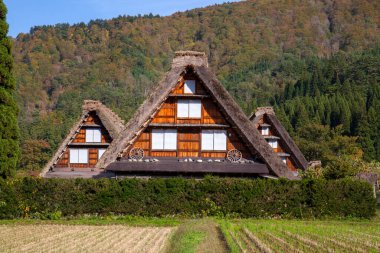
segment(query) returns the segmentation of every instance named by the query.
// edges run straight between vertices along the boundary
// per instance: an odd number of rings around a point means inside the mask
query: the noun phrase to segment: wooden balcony
[[[211,174],[234,175],[254,175],[269,174],[269,171],[266,165],[261,163],[233,163],[225,161],[213,162],[210,162],[206,159],[202,159],[202,162],[192,161],[194,162],[189,162],[179,161],[178,159],[170,158],[164,158],[158,157],[156,162],[145,162],[150,159],[144,159],[141,161],[132,161],[125,159],[110,164],[105,170],[108,171],[126,173],[144,173],[149,174],[153,173],[164,174]]]
[[[150,123],[149,126],[154,127],[165,127],[172,128],[187,127],[198,128],[196,127],[203,128],[213,128],[211,129],[220,128],[227,128],[231,127],[229,125],[219,124],[190,124],[172,123]]]
[[[111,144],[109,143],[88,143],[88,142],[86,143],[72,142],[67,146],[72,147],[97,147],[106,148]]]

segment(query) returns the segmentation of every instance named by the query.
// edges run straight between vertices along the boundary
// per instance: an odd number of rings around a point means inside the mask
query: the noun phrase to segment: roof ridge
[[[208,59],[205,52],[189,51],[177,51],[176,53],[175,51],[175,56],[172,61],[172,68],[175,67],[182,67],[191,65],[194,66],[204,66],[208,67]]]

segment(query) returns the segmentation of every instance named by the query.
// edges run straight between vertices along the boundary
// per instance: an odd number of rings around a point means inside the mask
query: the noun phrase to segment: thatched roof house
[[[268,175],[293,179],[298,177],[291,171],[287,167],[275,153],[258,130],[253,128],[252,124],[244,113],[224,87],[217,79],[208,66],[207,58],[204,53],[188,51],[177,52],[170,70],[132,117],[127,124],[125,129],[115,141],[110,146],[97,165],[98,168],[104,168],[108,170],[121,171],[131,171],[136,165],[126,161],[130,152],[141,137],[144,132],[148,137],[152,134],[150,129],[157,127],[153,122],[155,118],[163,108],[169,108],[166,104],[171,97],[180,100],[184,97],[194,99],[202,100],[204,108],[207,98],[216,105],[226,123],[226,130],[230,129],[237,133],[237,137],[247,149],[248,156],[257,158],[251,166],[253,172],[255,169],[255,165],[265,165],[268,170]],[[186,85],[186,79],[190,79],[197,83],[204,92],[191,94],[176,94],[176,89],[185,83]],[[170,124],[160,126],[178,129],[187,127],[200,128],[198,132],[206,128],[213,128],[222,127],[216,125],[212,126],[205,124],[197,124],[187,121],[188,124],[180,124],[179,121]],[[202,151],[201,154],[197,153],[201,158],[212,157],[209,153],[204,155]],[[146,152],[154,153],[152,150],[146,149]],[[208,171],[213,172],[211,166]],[[160,153],[159,157],[164,156]],[[159,165],[155,164],[156,169]],[[203,122],[202,118],[199,122]]]
[[[58,168],[64,168],[68,167],[72,169],[94,168],[99,158],[99,151],[102,152],[108,147],[112,140],[117,138],[120,133],[124,130],[125,124],[123,120],[111,110],[98,101],[89,100],[85,100],[82,109],[82,113],[80,118],[72,128],[67,136],[61,144],[52,158],[46,165],[40,174],[45,177],[48,172]],[[75,150],[78,154],[78,160],[80,151],[84,157],[81,158],[83,159],[87,156],[87,161],[83,162],[75,161],[71,163],[70,151]],[[88,137],[89,133],[91,133],[92,137]],[[87,152],[86,156],[83,151]]]
[[[252,119],[253,124],[209,68],[206,53],[190,51],[180,51],[175,54],[171,68],[153,90],[131,119],[126,124],[114,113],[98,101],[84,101],[82,115],[49,163],[48,162],[41,175],[46,176],[49,171],[85,171],[89,169],[101,172],[105,171],[115,176],[138,175],[184,175],[197,176],[209,174],[241,176],[298,179],[297,169],[305,169],[307,162],[301,153],[270,108],[259,110]],[[271,127],[274,135],[267,136],[260,133],[262,127]],[[267,143],[279,139],[281,143],[281,149],[275,149]],[[284,164],[284,157],[291,162]]]
[[[272,107],[259,107],[250,117],[250,119],[254,125],[255,129],[258,129],[261,133],[269,142],[272,146],[278,156],[280,156],[284,163],[286,163],[289,168],[294,171],[298,169],[306,170],[308,166],[308,162],[300,150],[281,123],[277,118],[274,111]],[[269,140],[275,140],[272,142]]]

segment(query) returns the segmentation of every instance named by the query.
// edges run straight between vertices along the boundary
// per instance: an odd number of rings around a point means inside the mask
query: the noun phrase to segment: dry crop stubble
[[[82,252],[134,252],[138,253],[143,252],[160,252],[163,248],[175,227],[134,227],[122,225],[103,225],[99,226],[81,225],[52,225],[0,225],[0,252]]]

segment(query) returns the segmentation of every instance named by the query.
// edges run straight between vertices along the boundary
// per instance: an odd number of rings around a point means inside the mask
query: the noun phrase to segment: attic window
[[[227,135],[226,130],[202,130],[202,146],[201,144],[202,150],[215,151],[225,151],[227,148]]]
[[[196,85],[195,80],[185,80],[184,91],[184,93],[189,94],[195,94],[196,92]]]
[[[152,149],[155,150],[176,150],[177,146],[177,130],[175,129],[153,129],[152,132]]]
[[[275,149],[279,148],[278,147],[278,141],[277,140],[269,139],[268,142],[271,147]]]
[[[198,100],[186,99],[178,99],[177,110],[177,117],[182,118],[201,118],[201,100],[197,99]]]
[[[262,135],[269,135],[269,127],[265,126],[262,126],[261,131]]]
[[[70,149],[70,154],[69,152],[70,159],[70,163],[73,164],[87,164],[88,162],[88,149]]]
[[[101,141],[101,129],[86,129],[86,142],[89,143],[100,143]]]

